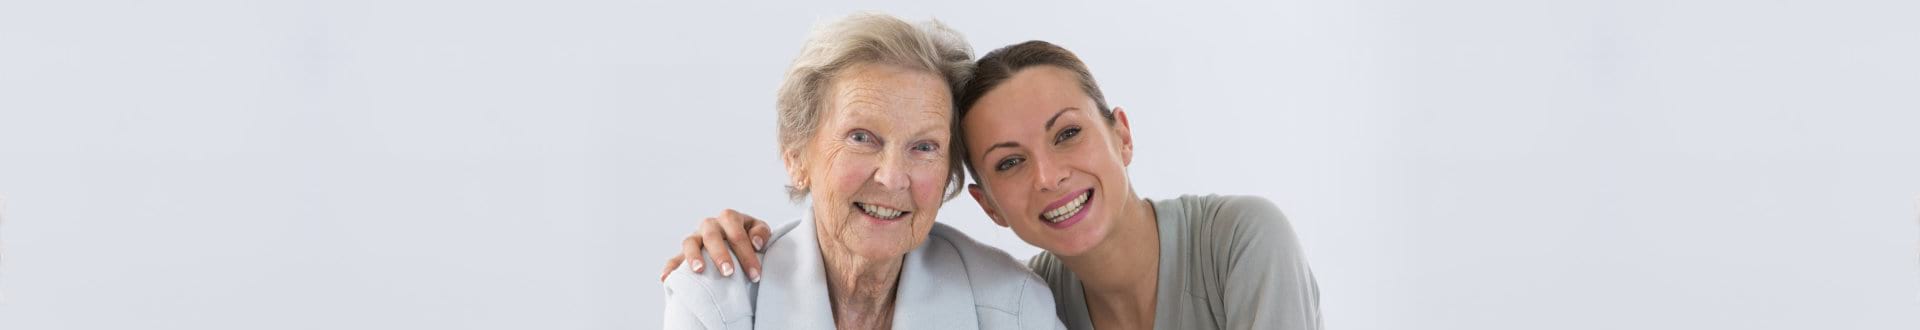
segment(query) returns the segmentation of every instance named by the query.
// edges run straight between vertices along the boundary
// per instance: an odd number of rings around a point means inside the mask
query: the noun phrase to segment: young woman
[[[973,78],[956,93],[967,166],[975,181],[967,190],[996,224],[1013,229],[1021,239],[1046,251],[1030,259],[1028,266],[1050,285],[1060,320],[1069,328],[1248,329],[1320,329],[1317,285],[1290,226],[1275,205],[1260,197],[1207,195],[1155,200],[1136,196],[1125,169],[1134,157],[1133,138],[1125,110],[1109,107],[1085,64],[1064,48],[1041,41],[1030,41],[992,51],[977,61]],[[699,248],[743,250],[744,242],[764,240],[766,224],[741,214],[705,220],[682,254],[669,261],[670,268],[684,260],[699,260]]]

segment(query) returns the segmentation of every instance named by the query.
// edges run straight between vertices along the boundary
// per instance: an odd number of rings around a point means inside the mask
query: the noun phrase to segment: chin
[[[854,242],[843,242],[856,253],[868,258],[888,258],[901,257],[915,249],[924,239],[926,233],[916,233],[908,228],[889,228],[881,231],[869,231],[867,235],[855,237],[848,237],[858,240]]]
[[[1108,233],[1107,219],[1098,219],[1090,218],[1070,230],[1060,231],[1043,226],[1038,226],[1033,230],[1040,231],[1039,235],[1018,235],[1028,243],[1047,251],[1057,256],[1077,256],[1085,253],[1100,245]]]

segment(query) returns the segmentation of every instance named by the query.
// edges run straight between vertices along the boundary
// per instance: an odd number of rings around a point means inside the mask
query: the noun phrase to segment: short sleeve
[[[1214,223],[1228,224],[1232,239],[1224,300],[1227,307],[1227,329],[1321,329],[1317,284],[1291,225],[1277,206],[1263,198],[1248,196],[1230,196],[1221,201]]]

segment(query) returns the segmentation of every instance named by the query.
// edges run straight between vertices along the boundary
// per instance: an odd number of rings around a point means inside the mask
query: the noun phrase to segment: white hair
[[[782,155],[794,154],[805,158],[804,149],[819,126],[819,118],[825,107],[823,94],[840,72],[857,64],[876,63],[894,65],[936,74],[948,83],[950,92],[959,90],[971,76],[972,50],[958,33],[936,20],[913,23],[882,13],[860,12],[814,28],[799,57],[794,60],[778,90],[776,109],[778,113],[778,136]],[[964,177],[960,161],[965,158],[965,154],[951,154],[947,199],[957,196]],[[807,188],[788,185],[789,197],[797,202],[810,192]],[[952,143],[959,144],[957,114],[950,125],[955,136]],[[963,152],[963,148],[949,147],[949,153]]]

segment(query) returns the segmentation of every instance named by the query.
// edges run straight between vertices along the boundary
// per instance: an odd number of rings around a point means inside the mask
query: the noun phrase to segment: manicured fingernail
[[[724,276],[731,276],[733,273],[733,267],[731,263],[720,263],[721,274]]]
[[[702,272],[704,269],[704,263],[696,260],[697,261],[690,261],[692,267],[691,267],[694,272]]]
[[[751,282],[758,283],[760,280],[760,273],[757,269],[749,268],[746,271]]]
[[[752,241],[755,247],[756,251],[763,250],[764,248],[764,238],[754,237]]]

